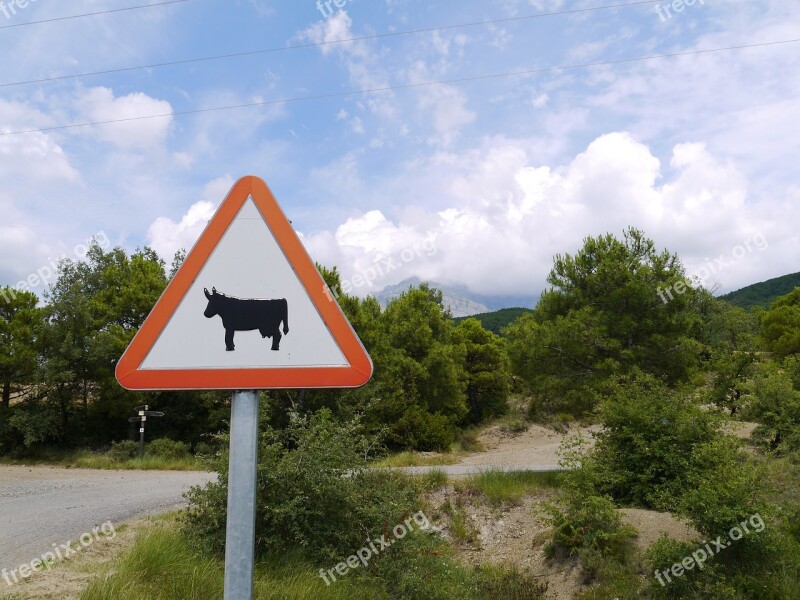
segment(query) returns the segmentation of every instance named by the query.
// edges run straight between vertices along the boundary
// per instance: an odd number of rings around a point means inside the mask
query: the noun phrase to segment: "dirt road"
[[[184,504],[182,493],[194,485],[201,485],[215,478],[216,474],[191,472],[119,471],[66,469],[44,467],[0,466],[0,569],[13,569],[69,542],[74,550],[81,535],[108,521],[115,526],[132,518],[169,511]]]

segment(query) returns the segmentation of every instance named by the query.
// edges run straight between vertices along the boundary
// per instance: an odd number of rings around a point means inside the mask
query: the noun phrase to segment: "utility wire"
[[[33,25],[70,20],[87,17],[130,11],[179,3],[190,1],[188,0],[168,0],[151,4],[120,8],[81,14],[59,17],[45,19],[41,20],[10,24],[0,26],[0,29],[5,29],[29,26]]]
[[[34,129],[5,132],[0,132],[0,137],[20,134],[39,133],[85,127],[197,114],[304,101],[327,99],[372,93],[409,89],[433,86],[545,73],[551,72],[639,62],[661,59],[713,53],[780,45],[800,42],[800,38],[761,43],[647,56],[543,68],[434,81],[398,85],[306,96],[302,96],[207,108],[92,122],[88,122]]]
[[[394,32],[327,41],[285,46],[185,59],[164,62],[151,64],[117,68],[67,75],[4,83],[0,83],[0,87],[6,87],[30,84],[51,82],[68,79],[110,74],[187,64],[236,58],[240,57],[319,47],[363,41],[416,34],[514,22],[534,20],[540,18],[570,15],[653,4],[660,0],[639,0],[634,2],[553,12],[496,19]]]

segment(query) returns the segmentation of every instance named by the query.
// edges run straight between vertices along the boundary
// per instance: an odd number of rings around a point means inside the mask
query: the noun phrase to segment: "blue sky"
[[[410,276],[469,286],[475,293],[538,296],[555,253],[576,251],[585,236],[621,232],[628,224],[641,228],[660,246],[679,253],[691,272],[722,291],[798,270],[800,195],[797,173],[800,98],[799,43],[349,96],[115,124],[0,137],[0,283],[15,284],[99,231],[127,249],[150,244],[169,262],[176,248],[190,247],[236,178],[249,173],[265,178],[316,260],[339,267],[348,280],[383,263],[394,265],[355,292],[363,295]],[[800,4],[783,0],[700,0],[662,19],[655,9],[666,2],[288,50],[231,59],[0,88],[0,131],[7,132],[291,98],[800,38]],[[22,27],[5,25],[143,4],[137,0],[37,0],[8,18],[0,11],[1,83],[208,56],[617,4],[608,0],[493,0],[428,3],[415,0],[352,0],[325,18],[312,0],[191,0],[173,5]]]

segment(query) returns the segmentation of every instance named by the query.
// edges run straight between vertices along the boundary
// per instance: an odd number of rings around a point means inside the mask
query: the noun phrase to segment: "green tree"
[[[62,260],[59,266],[58,277],[45,296],[47,302],[43,310],[45,325],[40,337],[42,394],[26,399],[18,408],[11,423],[24,435],[26,445],[56,441],[71,445],[109,442],[127,431],[127,417],[132,406],[140,401],[147,403],[153,396],[140,397],[121,389],[113,376],[116,362],[167,284],[163,263],[152,250],[146,249],[128,256],[120,247],[106,252],[96,243],[92,243],[85,261]]]
[[[783,357],[800,352],[800,286],[788,294],[777,299],[763,316],[761,322],[761,335],[768,350],[775,353],[780,357]]]
[[[0,385],[2,392],[1,408],[5,410],[9,409],[12,397],[22,396],[29,392],[34,385],[38,359],[37,348],[41,334],[43,322],[41,309],[37,308],[38,298],[35,294],[23,291],[17,291],[5,286],[0,292],[0,356]]]
[[[640,231],[629,227],[620,241],[612,235],[585,238],[583,248],[573,257],[569,255],[557,255],[548,281],[554,288],[544,293],[538,309],[548,319],[569,314],[573,310],[590,309],[597,313],[598,323],[617,346],[614,358],[624,365],[635,366],[647,372],[677,380],[684,378],[693,366],[699,348],[690,336],[695,334],[700,323],[697,317],[697,303],[702,299],[695,289],[686,285],[686,274],[677,256],[665,250],[658,253],[653,242]],[[686,288],[682,294],[676,290]]]
[[[713,378],[713,384],[710,391],[710,400],[720,407],[729,410],[731,415],[736,414],[741,409],[745,383],[752,372],[758,358],[757,348],[758,326],[758,318],[753,313],[714,299],[709,305],[709,310],[706,316],[706,339],[710,346],[710,360],[708,366]]]
[[[585,413],[594,406],[593,388],[608,377],[620,371],[620,364],[614,357],[619,353],[619,343],[609,337],[596,311],[588,307],[571,311],[563,316],[556,316],[552,320],[543,318],[541,313],[525,314],[506,329],[512,372],[523,379],[536,394],[534,407],[548,413],[568,412]]]
[[[386,380],[380,381],[384,398],[378,404],[381,423],[395,425],[395,432],[414,440],[417,447],[423,449],[447,446],[453,440],[456,426],[468,413],[465,392],[466,379],[464,369],[465,349],[452,341],[452,321],[448,312],[442,306],[442,292],[423,284],[418,288],[411,288],[389,303],[380,320],[380,339],[376,349],[376,367],[387,374],[392,382],[398,384],[392,394]]]
[[[11,420],[12,414],[11,400],[29,399],[37,393],[38,369],[38,349],[43,327],[42,310],[37,308],[38,300],[36,295],[29,292],[20,292],[6,286],[0,290],[0,388],[2,392],[0,403],[0,452],[9,451],[19,441],[20,433],[14,430]]]
[[[756,374],[749,383],[747,395],[745,399],[748,403],[747,416],[761,424],[754,432],[754,437],[764,440],[766,446],[772,451],[800,450],[800,394],[793,385],[792,374],[800,360],[792,356],[788,361],[787,370],[776,363],[770,362],[760,365]]]
[[[525,315],[506,329],[514,373],[527,381],[540,400],[551,405],[562,403],[578,411],[588,410],[592,387],[613,374],[631,373],[635,368],[675,383],[684,380],[697,368],[703,346],[700,342],[702,315],[710,298],[709,294],[687,285],[684,269],[676,255],[656,250],[654,243],[637,230],[629,227],[620,240],[611,235],[585,238],[583,247],[574,255],[557,255],[548,278],[552,288],[544,292],[533,315]]]
[[[460,322],[453,331],[454,342],[465,346],[466,393],[469,409],[466,419],[472,423],[477,423],[486,419],[504,414],[508,411],[507,399],[510,391],[510,376],[507,353],[503,339],[484,328],[477,319],[469,318]]]

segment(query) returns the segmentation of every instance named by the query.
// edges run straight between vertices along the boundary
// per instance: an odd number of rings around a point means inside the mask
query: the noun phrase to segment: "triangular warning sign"
[[[373,363],[266,184],[260,178],[249,176],[237,182],[186,258],[117,365],[116,378],[123,387],[134,390],[257,389],[357,387],[370,380]]]

